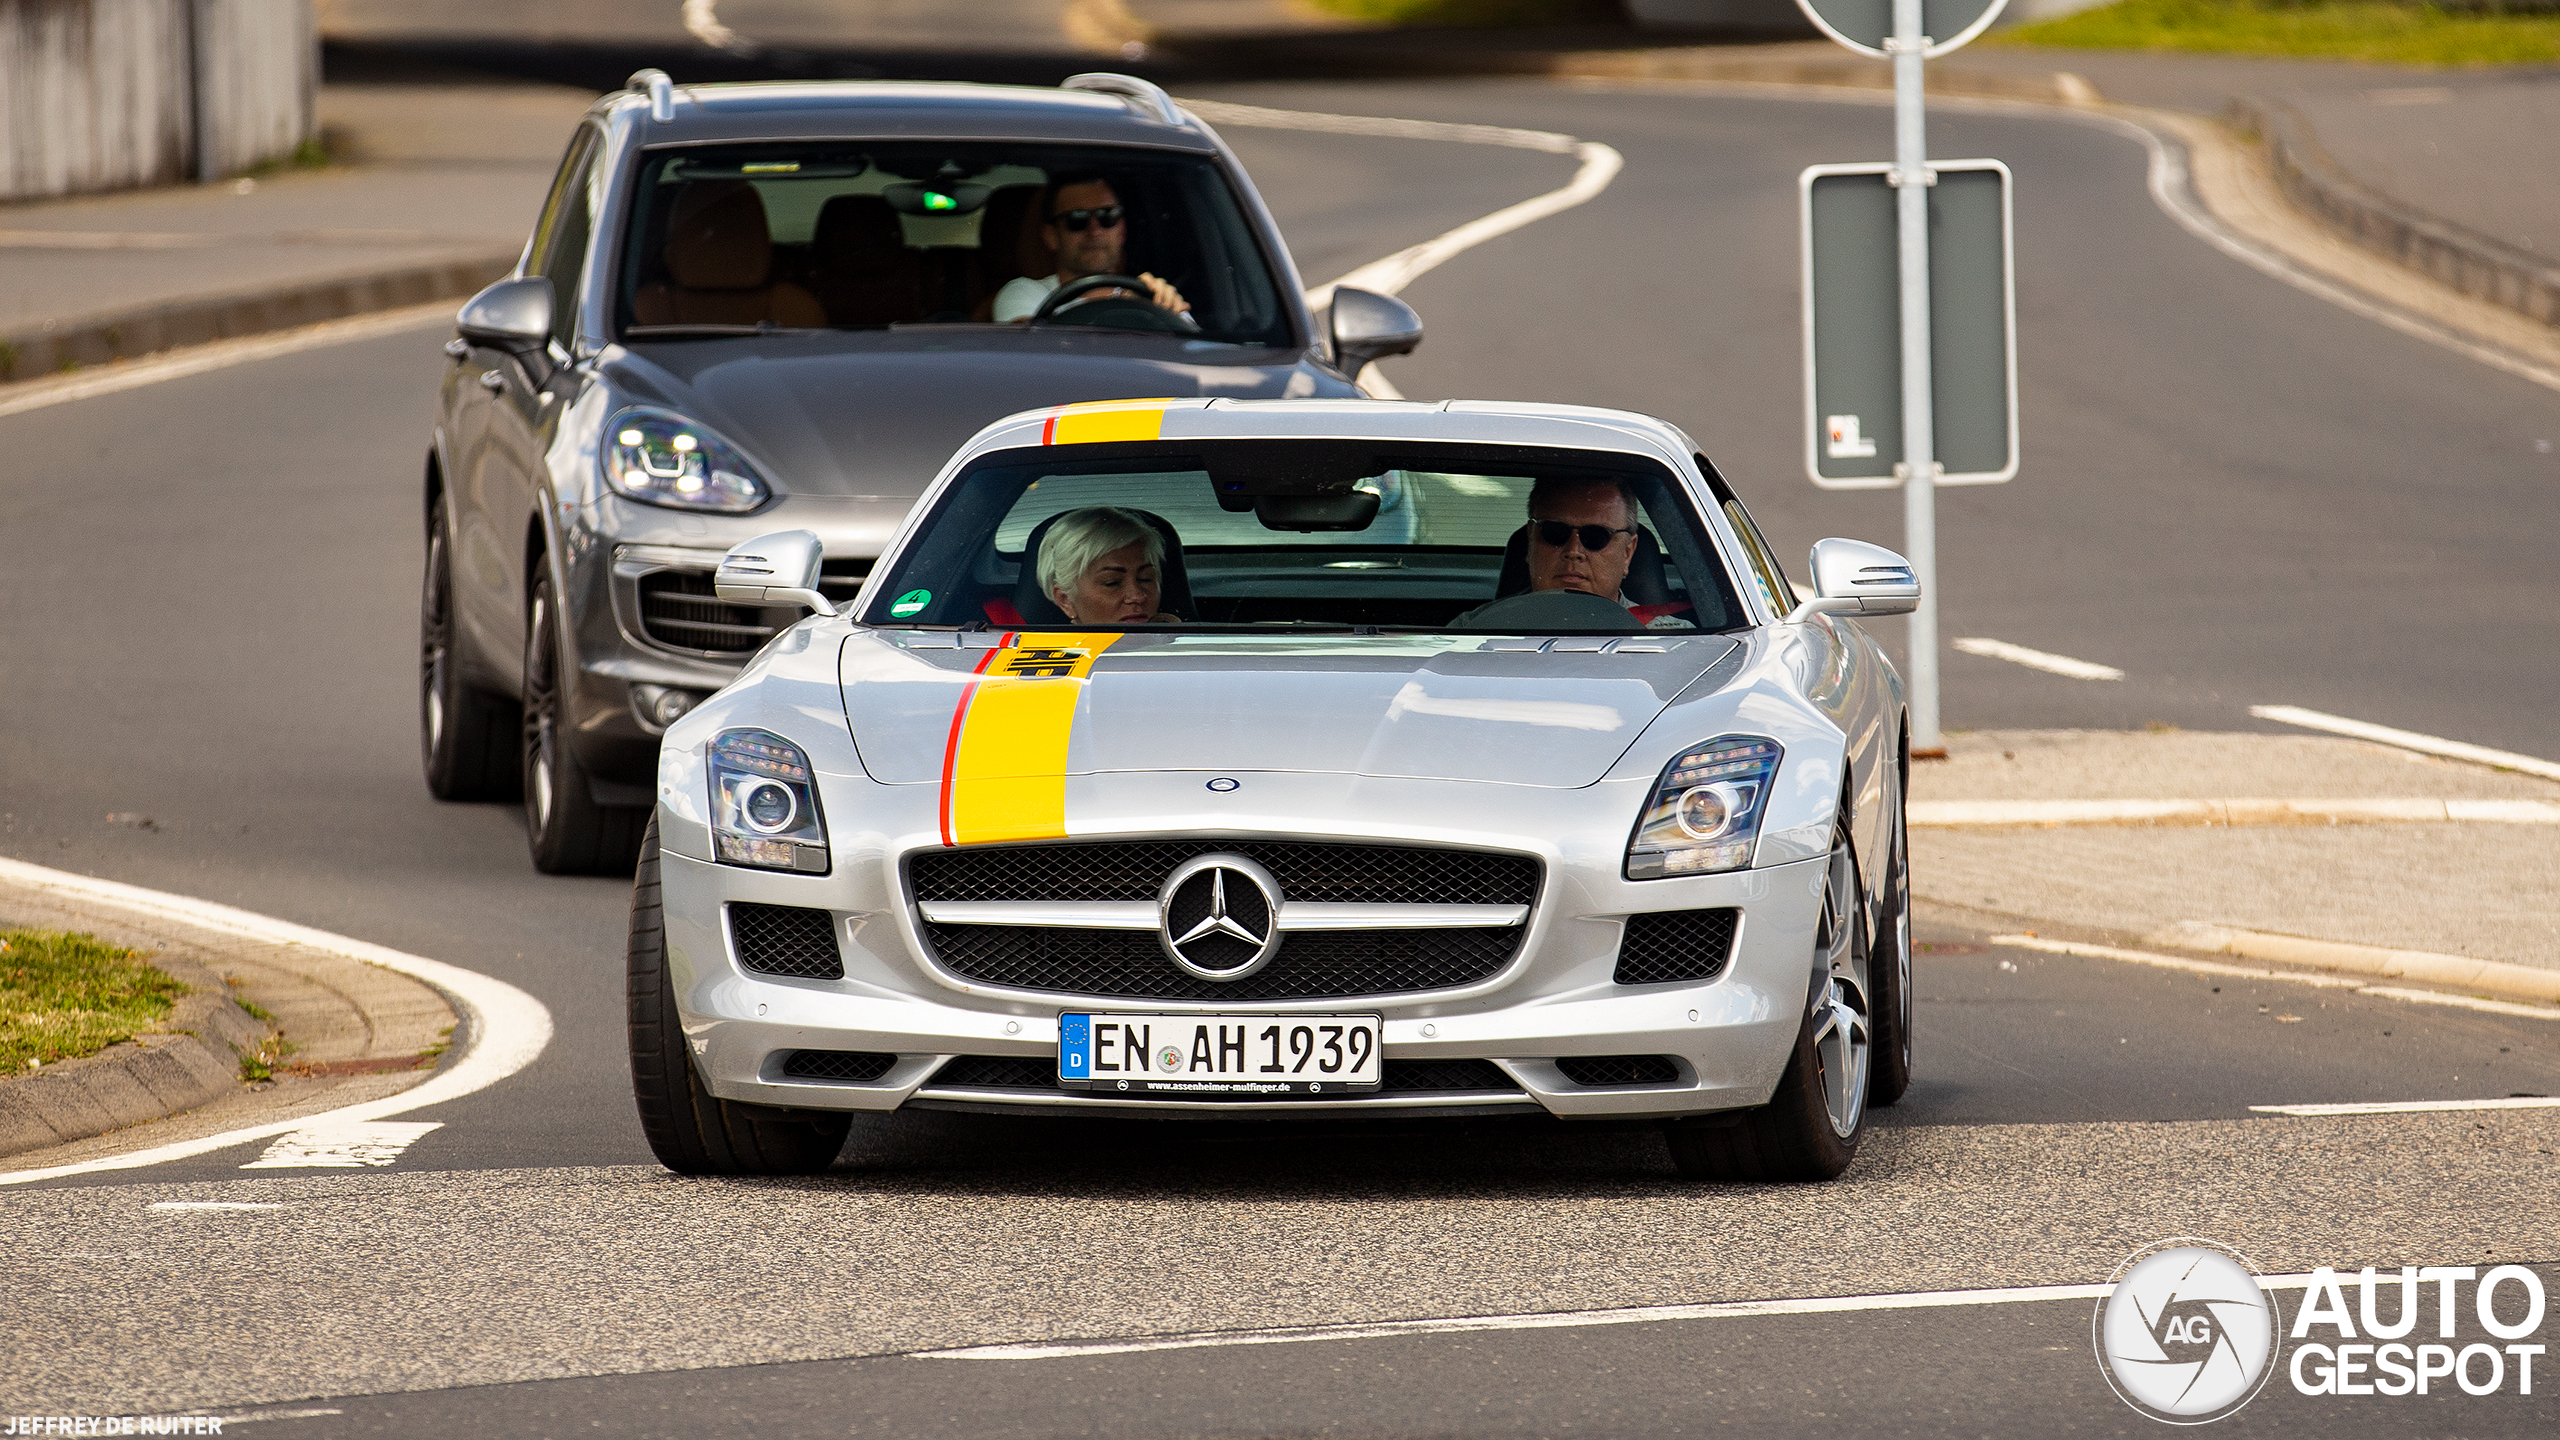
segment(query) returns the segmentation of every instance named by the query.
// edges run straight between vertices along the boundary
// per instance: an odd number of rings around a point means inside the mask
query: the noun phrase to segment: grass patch
[[[168,1015],[175,1000],[187,992],[185,985],[136,959],[134,952],[103,944],[88,934],[11,929],[0,932],[0,1075],[26,1073],[32,1061],[44,1064],[89,1055],[151,1029]]]
[[[1492,28],[1612,23],[1622,19],[1616,0],[1310,0],[1315,9],[1346,18],[1411,28]]]
[[[2318,57],[2425,66],[2462,66],[2548,62],[2560,58],[2560,14],[2448,9],[2433,5],[2388,3],[2384,0],[2307,0],[2303,3],[2271,3],[2267,0],[2121,0],[2114,4],[1998,32],[1983,41],[1991,44]]]

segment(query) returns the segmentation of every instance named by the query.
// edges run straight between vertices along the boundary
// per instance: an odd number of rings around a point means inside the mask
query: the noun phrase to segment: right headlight
[[[1774,740],[1750,736],[1722,736],[1687,751],[1664,769],[1630,842],[1625,864],[1626,878],[1637,880],[1748,869],[1766,807],[1767,797],[1784,749]]]
[[[606,427],[600,449],[605,477],[614,490],[630,499],[674,508],[741,514],[758,508],[770,498],[771,489],[734,446],[709,429],[672,412],[647,407],[620,411]]]
[[[722,731],[709,748],[713,834],[716,857],[725,864],[825,875],[830,867],[826,833],[809,764],[803,751],[778,735],[756,728]]]

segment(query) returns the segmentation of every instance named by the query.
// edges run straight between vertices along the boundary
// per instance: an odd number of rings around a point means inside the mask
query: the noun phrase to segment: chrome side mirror
[[[1876,616],[1909,613],[1917,608],[1922,590],[1910,563],[1897,553],[1869,543],[1843,538],[1826,538],[1812,546],[1809,562],[1815,597],[1802,602],[1786,617],[1789,623],[1799,623],[1817,614]]]
[[[513,353],[545,348],[550,338],[555,305],[551,281],[538,275],[500,280],[470,298],[457,314],[456,328],[464,339]]]
[[[815,533],[804,529],[769,533],[730,547],[714,576],[715,593],[721,600],[747,605],[798,604],[827,617],[839,613],[818,589],[824,556],[822,542]]]
[[[1416,311],[1397,298],[1355,288],[1336,287],[1330,307],[1331,332],[1336,363],[1343,373],[1356,379],[1361,370],[1378,359],[1413,352],[1423,340],[1423,325]]]

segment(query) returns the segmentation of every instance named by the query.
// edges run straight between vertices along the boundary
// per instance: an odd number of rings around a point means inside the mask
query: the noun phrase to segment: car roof
[[[1105,441],[1243,439],[1337,439],[1508,444],[1642,453],[1664,462],[1679,474],[1699,447],[1674,425],[1636,412],[1576,405],[1502,401],[1401,402],[1358,399],[1258,400],[1191,398],[1078,404],[1019,413],[986,427],[954,456],[953,469],[989,451]]]
[[[629,126],[637,144],[651,145],[756,139],[826,138],[1041,141],[1138,145],[1215,154],[1217,142],[1204,123],[1178,109],[1172,121],[1143,97],[1111,92],[950,82],[831,81],[676,84],[671,120],[655,121],[647,94],[628,90],[605,95],[595,108],[613,124]]]

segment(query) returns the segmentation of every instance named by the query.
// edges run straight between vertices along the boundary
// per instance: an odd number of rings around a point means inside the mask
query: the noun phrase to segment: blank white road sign
[[[1833,489],[1892,488],[1901,483],[1894,470],[1902,457],[1900,303],[1896,196],[1888,164],[1812,166],[1801,175],[1807,472],[1815,485]],[[1937,183],[1929,189],[1931,366],[1939,485],[1997,483],[2013,478],[2019,465],[2010,171],[1996,159],[1933,162]]]

